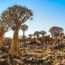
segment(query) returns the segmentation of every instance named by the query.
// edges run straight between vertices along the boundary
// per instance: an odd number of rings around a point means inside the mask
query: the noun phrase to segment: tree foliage
[[[29,27],[25,24],[23,24],[22,26],[21,24],[21,29],[22,31],[26,31],[28,28]]]
[[[63,32],[63,28],[55,26],[54,26],[50,28],[49,32],[50,32],[52,36],[56,36],[62,34]]]
[[[27,21],[29,19],[30,19],[33,14],[32,11],[25,7],[17,5],[13,5],[15,6],[8,7],[7,10],[4,11],[1,16],[2,19],[6,21],[4,22],[6,22],[10,25],[8,26],[14,29],[15,27],[16,25],[17,27],[16,23],[17,25],[18,23],[18,27],[23,23]]]

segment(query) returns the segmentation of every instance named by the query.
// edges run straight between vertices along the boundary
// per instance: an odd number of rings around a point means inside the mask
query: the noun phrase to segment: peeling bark
[[[16,56],[19,54],[18,42],[19,41],[18,38],[18,30],[15,30],[14,33],[12,42],[11,46],[10,53]]]
[[[14,28],[14,32],[12,42],[10,50],[10,53],[15,56],[18,56],[19,54],[19,49],[18,45],[19,41],[18,37],[19,27],[20,25],[17,19],[15,19],[15,22],[16,26]]]

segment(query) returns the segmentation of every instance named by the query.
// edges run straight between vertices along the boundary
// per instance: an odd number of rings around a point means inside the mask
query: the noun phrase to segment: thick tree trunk
[[[0,48],[2,48],[4,40],[4,35],[0,33]]]
[[[10,53],[16,56],[19,54],[18,41],[19,43],[18,38],[18,30],[15,30],[14,33],[12,42],[11,46]]]

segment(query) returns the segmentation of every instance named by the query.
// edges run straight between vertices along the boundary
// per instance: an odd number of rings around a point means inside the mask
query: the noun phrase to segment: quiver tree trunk
[[[4,47],[3,46],[4,38],[4,36],[1,32],[0,35],[0,48]]]
[[[11,47],[10,52],[11,54],[17,56],[19,53],[18,42],[19,42],[18,39],[18,30],[15,30],[13,36]]]

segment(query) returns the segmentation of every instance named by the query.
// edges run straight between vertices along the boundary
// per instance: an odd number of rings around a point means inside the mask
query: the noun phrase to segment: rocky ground
[[[0,65],[65,65],[65,44],[64,43],[60,43],[56,44],[52,43],[54,44],[49,45],[51,44],[34,45],[28,45],[28,46],[24,48],[25,47],[21,47],[19,48],[21,52],[21,53],[22,54],[17,57],[11,56],[8,52],[8,47],[3,48],[5,47],[2,48],[4,49],[0,49]]]

